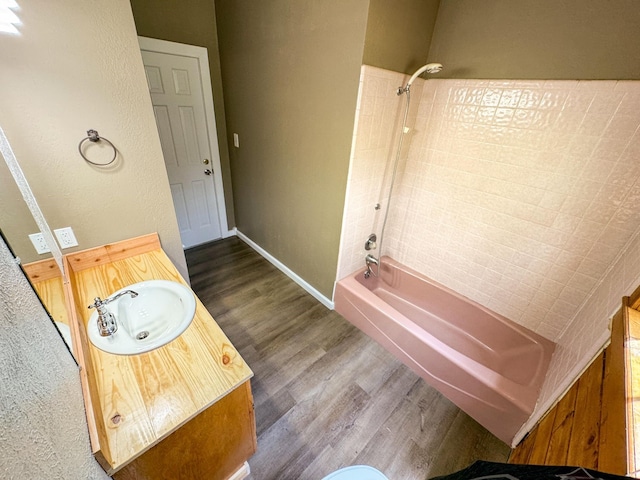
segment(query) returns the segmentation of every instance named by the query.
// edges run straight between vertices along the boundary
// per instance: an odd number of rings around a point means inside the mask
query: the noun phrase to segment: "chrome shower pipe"
[[[410,87],[418,76],[425,72],[431,74],[440,72],[443,68],[442,64],[438,63],[429,63],[419,68],[410,78],[406,85],[397,89],[397,95],[406,94],[406,102],[401,130],[395,157],[390,186],[387,199],[382,227],[379,238],[379,255],[376,262],[366,261],[367,267],[365,274],[365,278],[369,278],[370,273],[378,278],[382,255],[382,250],[385,228],[387,223],[393,191],[403,144],[404,137],[407,132],[407,121],[410,104]],[[376,272],[371,268],[371,264],[376,265]],[[376,258],[371,255],[367,255],[367,259]]]
[[[378,249],[378,261],[375,265],[375,272],[371,267],[370,262],[367,262],[367,272],[371,272],[375,277],[379,276],[380,265],[382,256],[382,250],[385,228],[387,223],[394,186],[404,138],[406,131],[406,125],[410,103],[410,90],[407,86],[406,92],[406,103],[403,117],[402,128],[396,152],[392,174],[391,182],[387,198],[383,222],[379,237]]]

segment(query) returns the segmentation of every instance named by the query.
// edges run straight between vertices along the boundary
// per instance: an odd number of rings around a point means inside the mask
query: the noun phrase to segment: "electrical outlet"
[[[50,248],[46,242],[42,233],[36,233],[34,234],[28,234],[30,240],[34,246],[38,254],[50,253]]]
[[[58,241],[60,245],[61,249],[72,248],[70,247],[78,246],[78,243],[71,227],[66,227],[59,229],[55,229],[54,232]]]

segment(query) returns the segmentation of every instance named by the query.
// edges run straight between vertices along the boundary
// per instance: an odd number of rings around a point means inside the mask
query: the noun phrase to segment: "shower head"
[[[443,65],[439,63],[428,63],[417,70],[410,78],[406,85],[398,87],[397,92],[398,97],[404,93],[409,93],[410,87],[415,80],[418,76],[425,72],[432,74],[440,72],[443,68]]]
[[[425,72],[432,74],[440,72],[443,68],[443,65],[439,63],[429,63],[419,68],[413,75],[412,75],[405,88],[410,86],[415,80],[418,76]]]
[[[425,66],[426,68],[425,72],[432,74],[434,73],[438,73],[443,69],[443,65],[439,63],[430,63]]]

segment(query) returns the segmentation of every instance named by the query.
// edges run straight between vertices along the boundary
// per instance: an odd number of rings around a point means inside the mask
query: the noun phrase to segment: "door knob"
[[[210,159],[204,159],[203,162],[203,164],[208,165],[210,161],[208,160]]]
[[[209,169],[206,169],[204,172],[205,174],[209,176],[212,175],[213,172]]]

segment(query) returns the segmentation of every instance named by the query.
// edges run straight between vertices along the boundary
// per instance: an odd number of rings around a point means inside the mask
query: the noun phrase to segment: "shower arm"
[[[419,68],[412,76],[404,87],[399,87],[396,94],[400,95],[410,90],[410,86],[412,85],[416,78],[426,71],[426,72],[431,74],[440,72],[444,66],[439,63],[429,63]]]

